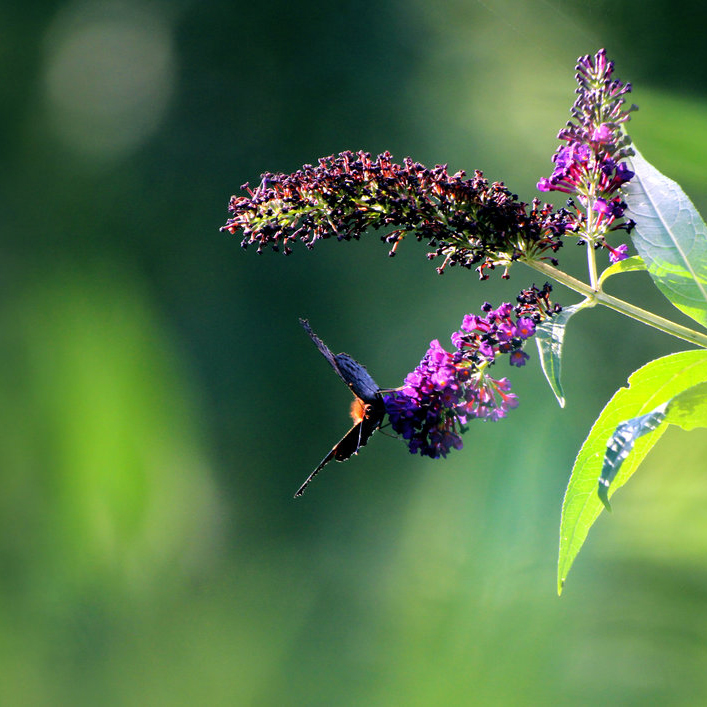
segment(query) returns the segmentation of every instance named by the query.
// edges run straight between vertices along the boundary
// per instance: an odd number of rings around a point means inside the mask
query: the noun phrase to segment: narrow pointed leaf
[[[629,387],[619,389],[606,406],[593,426],[577,457],[563,502],[558,569],[558,592],[561,592],[568,573],[592,526],[603,509],[597,490],[597,481],[601,476],[607,443],[620,423],[651,412],[677,395],[707,380],[707,350],[697,350],[674,354],[652,361],[632,374],[628,381]],[[620,467],[608,491],[608,498],[627,481],[668,426],[664,420],[652,433],[635,439],[633,449]]]
[[[707,427],[707,381],[691,387],[676,395],[668,402],[664,403],[651,412],[620,423],[608,443],[598,489],[599,496],[607,510],[611,510],[608,498],[608,489],[624,461],[632,451],[636,439],[654,430],[664,421],[669,424],[675,424],[688,431],[698,427]]]
[[[598,283],[600,288],[606,280],[613,275],[624,272],[637,271],[645,271],[647,268],[645,263],[640,256],[632,256],[621,261],[614,263],[603,271],[599,278]]]
[[[634,246],[645,262],[649,273],[657,286],[673,305],[702,325],[707,327],[707,227],[689,198],[677,183],[663,175],[637,152],[631,159],[635,176],[626,187],[627,214],[637,223],[631,235]]]
[[[618,472],[622,464],[634,448],[635,442],[638,438],[656,429],[665,420],[668,403],[663,403],[654,410],[648,413],[620,423],[608,442],[598,488],[599,497],[607,510],[611,510],[608,498],[608,489]]]
[[[561,357],[566,325],[569,319],[578,311],[585,306],[584,302],[561,309],[562,311],[554,315],[536,329],[536,340],[543,372],[561,408],[566,404],[560,378],[561,368]]]

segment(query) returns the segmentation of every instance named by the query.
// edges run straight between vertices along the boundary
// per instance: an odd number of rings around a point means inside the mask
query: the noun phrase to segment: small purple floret
[[[610,248],[609,259],[612,264],[619,262],[628,258],[628,244],[620,244],[616,249]]]
[[[610,212],[610,205],[606,200],[602,198],[598,198],[594,204],[593,210],[603,215],[608,215]]]
[[[628,165],[624,161],[616,166],[615,180],[619,181],[621,185],[627,182],[632,179],[635,173],[629,169]]]

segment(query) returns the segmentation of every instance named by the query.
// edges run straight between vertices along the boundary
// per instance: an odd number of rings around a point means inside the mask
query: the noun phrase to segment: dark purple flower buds
[[[306,165],[293,174],[264,174],[260,185],[246,196],[233,196],[229,206],[232,216],[222,229],[234,233],[243,231],[242,247],[255,244],[259,253],[265,246],[290,254],[293,243],[299,241],[311,249],[317,240],[335,237],[339,240],[359,239],[368,229],[389,229],[382,239],[391,244],[391,256],[405,235],[411,234],[419,240],[426,240],[431,249],[428,257],[444,259],[437,271],[442,272],[448,265],[475,266],[484,280],[495,266],[506,267],[523,256],[537,257],[546,250],[556,252],[562,243],[566,217],[564,213],[553,213],[550,206],[534,201],[530,209],[501,183],[489,183],[478,170],[467,180],[463,171],[449,176],[445,165],[429,169],[409,158],[401,165],[393,163],[390,153],[383,153],[374,160],[368,152],[344,153],[320,159],[317,167]]]

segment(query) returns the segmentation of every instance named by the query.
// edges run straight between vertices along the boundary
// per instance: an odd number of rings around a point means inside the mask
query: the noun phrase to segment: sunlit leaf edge
[[[643,271],[648,270],[644,261],[639,255],[636,255],[615,263],[611,265],[602,272],[598,280],[598,286],[602,287],[603,283],[610,277],[619,273],[637,271]]]
[[[597,480],[600,476],[607,441],[620,422],[651,410],[683,390],[707,379],[707,351],[697,350],[677,353],[652,361],[633,373],[628,380],[628,387],[621,387],[606,405],[592,427],[576,458],[562,505],[558,567],[558,593],[561,594],[564,583],[574,561],[586,538],[591,527],[603,509],[597,493]],[[626,461],[612,485],[611,495],[625,483],[664,431],[666,423],[654,433],[637,441],[630,459]]]
[[[560,407],[564,407],[565,403],[564,393],[561,384],[561,357],[566,325],[571,317],[587,305],[586,301],[564,308],[537,328],[536,333],[536,341],[542,369],[546,379],[557,399]]]
[[[702,325],[707,327],[707,227],[689,197],[675,181],[665,176],[644,158],[634,145],[635,155],[629,159],[635,176],[626,188],[627,214],[637,223],[631,235],[634,246],[645,262],[650,276],[663,295],[678,309]],[[667,224],[678,217],[689,222],[691,240],[670,229]],[[671,207],[677,206],[677,216],[658,206],[662,199]],[[658,228],[651,228],[651,224],[659,224]]]
[[[638,439],[656,430],[665,420],[668,403],[667,401],[648,413],[620,422],[607,442],[601,473],[598,482],[598,495],[607,511],[612,511],[607,493],[623,464],[632,452]]]
[[[672,399],[666,413],[666,422],[681,427],[684,431],[689,431],[699,427],[707,427],[707,382],[703,382],[683,391]]]
[[[707,382],[703,382],[684,390],[650,412],[620,423],[608,441],[598,485],[598,495],[607,510],[611,510],[608,498],[608,492],[622,465],[632,452],[637,439],[657,429],[664,420],[666,424],[673,424],[687,431],[700,427],[707,427]]]

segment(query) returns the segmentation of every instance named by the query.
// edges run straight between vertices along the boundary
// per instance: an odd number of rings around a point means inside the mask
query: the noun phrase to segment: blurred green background
[[[707,703],[707,487],[703,478],[707,435],[670,431],[594,529],[560,600],[554,593],[560,505],[575,453],[605,402],[637,366],[686,346],[607,311],[591,310],[571,323],[564,367],[568,407],[560,412],[534,359],[512,379],[522,404],[504,424],[472,424],[463,449],[442,462],[410,456],[402,444],[379,433],[358,458],[327,468],[301,500],[291,499],[299,483],[347,428],[348,394],[296,322],[303,315],[335,351],[346,350],[367,365],[381,386],[394,386],[418,362],[431,338],[447,339],[467,311],[512,297],[535,279],[530,271],[515,267],[511,280],[480,283],[466,270],[438,276],[412,240],[391,261],[376,236],[349,245],[326,242],[288,257],[241,252],[238,239],[219,233],[229,196],[264,171],[287,171],[342,149],[383,151],[502,179],[525,200],[533,199],[573,100],[575,58],[605,45],[641,108],[628,127],[647,159],[682,184],[703,212],[707,207],[706,7],[702,2],[529,0],[228,3],[179,2],[6,2],[0,11],[0,275],[0,703],[10,705],[695,705]],[[680,320],[639,273],[611,286],[611,292]],[[562,264],[581,277],[583,252],[568,246]],[[568,305],[578,298],[557,286],[556,299]]]

